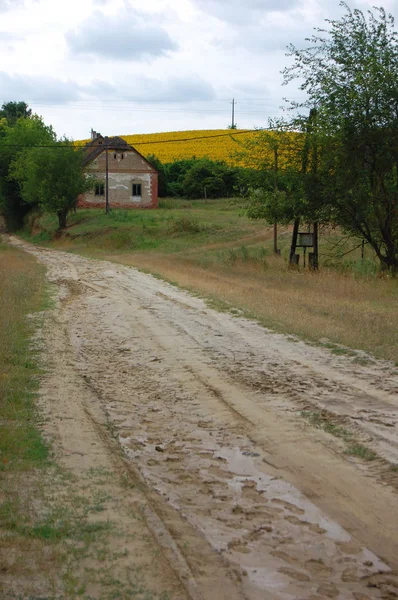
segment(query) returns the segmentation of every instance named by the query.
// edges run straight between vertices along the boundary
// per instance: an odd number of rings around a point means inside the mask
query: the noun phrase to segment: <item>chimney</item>
[[[91,139],[92,141],[96,139],[97,135],[97,132],[92,129],[91,130]]]

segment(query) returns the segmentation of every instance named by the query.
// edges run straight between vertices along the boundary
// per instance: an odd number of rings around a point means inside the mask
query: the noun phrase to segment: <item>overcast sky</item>
[[[338,2],[322,0],[0,0],[0,103],[11,100],[24,100],[61,134],[76,139],[88,137],[91,127],[107,135],[198,129],[226,128],[231,121],[231,99],[236,98],[236,120],[239,128],[266,127],[268,117],[278,116],[283,97],[297,99],[300,93],[294,83],[282,88],[281,70],[288,62],[285,53],[287,44],[303,45],[315,26],[322,26],[325,18],[335,18],[344,13]],[[398,18],[398,0],[384,0],[383,6]],[[356,0],[354,5],[364,10],[378,3],[374,1]]]

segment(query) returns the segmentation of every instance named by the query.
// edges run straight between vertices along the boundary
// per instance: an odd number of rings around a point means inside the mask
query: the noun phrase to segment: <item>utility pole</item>
[[[231,129],[235,129],[236,128],[235,119],[235,108],[236,102],[234,98],[232,100],[232,116]]]
[[[105,191],[106,213],[107,214],[109,214],[109,165],[108,150],[109,140],[108,136],[105,137],[105,141],[106,147],[105,145],[106,157],[106,172]]]
[[[278,183],[277,179],[278,175],[278,147],[276,144],[274,147],[274,186],[275,196],[278,190]],[[278,255],[279,254],[278,249],[278,226],[276,221],[274,224],[274,236],[273,234],[274,242],[274,253]]]

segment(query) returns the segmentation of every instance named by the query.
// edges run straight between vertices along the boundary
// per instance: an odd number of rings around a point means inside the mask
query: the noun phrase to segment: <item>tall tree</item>
[[[284,70],[285,83],[297,78],[301,80],[301,89],[306,91],[308,100],[295,108],[316,108],[316,132],[318,153],[316,159],[317,196],[322,199],[324,210],[331,220],[356,236],[365,240],[373,247],[383,267],[398,272],[398,40],[393,17],[379,7],[364,14],[359,10],[351,10],[346,3],[340,3],[347,13],[339,20],[327,20],[328,28],[317,30],[310,40],[311,44],[303,50],[290,47],[293,64]]]
[[[18,229],[22,226],[24,217],[27,211],[33,207],[25,203],[21,196],[19,187],[16,181],[10,175],[10,171],[11,165],[18,155],[33,146],[47,145],[53,143],[55,139],[55,133],[51,127],[45,125],[42,119],[35,115],[30,118],[21,118],[12,126],[6,124],[6,119],[0,120],[0,210],[5,216],[8,228],[12,230]]]
[[[14,161],[11,168],[11,176],[18,182],[23,200],[29,204],[37,204],[46,212],[57,214],[60,229],[66,228],[68,212],[76,206],[78,196],[93,188],[94,180],[83,172],[83,151],[74,147],[73,143],[66,139],[45,147],[38,147],[27,149],[19,155]]]
[[[32,111],[25,102],[8,102],[3,104],[0,110],[0,119],[5,118],[10,126],[15,124],[19,118],[30,118],[32,115]]]

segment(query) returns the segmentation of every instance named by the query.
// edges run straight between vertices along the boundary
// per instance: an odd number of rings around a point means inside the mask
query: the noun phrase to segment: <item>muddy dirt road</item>
[[[329,351],[271,332],[248,320],[208,308],[203,301],[135,269],[35,247],[11,237],[10,242],[34,254],[47,267],[49,280],[58,287],[58,302],[47,325],[46,348],[51,368],[42,385],[42,397],[62,459],[75,471],[120,452],[118,467],[137,483],[152,542],[160,548],[159,579],[175,590],[173,598],[190,598],[206,600],[322,599],[329,598],[364,600],[378,598],[398,598],[398,474],[393,465],[398,463],[398,376],[390,364],[368,360],[363,356],[332,355]],[[329,418],[346,432],[342,439],[307,423],[301,411]],[[373,449],[378,457],[370,462],[346,453],[347,435],[351,445]]]

